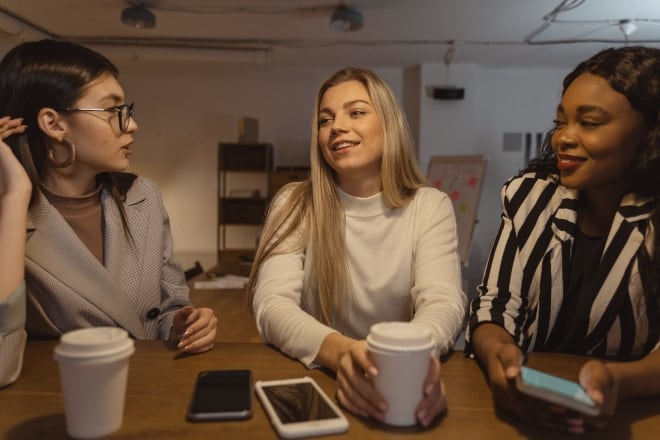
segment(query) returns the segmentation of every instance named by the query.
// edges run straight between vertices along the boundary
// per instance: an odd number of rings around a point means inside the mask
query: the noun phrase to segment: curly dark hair
[[[628,190],[644,196],[660,197],[660,121],[659,117],[660,97],[660,49],[640,46],[623,47],[606,49],[582,62],[564,78],[562,96],[578,76],[587,72],[604,78],[614,90],[625,96],[633,109],[637,111],[643,116],[649,131],[646,141],[636,161],[636,168],[631,175]],[[553,129],[546,135],[542,148],[541,155],[530,163],[522,172],[534,171],[554,174],[558,173],[555,156],[550,144]]]

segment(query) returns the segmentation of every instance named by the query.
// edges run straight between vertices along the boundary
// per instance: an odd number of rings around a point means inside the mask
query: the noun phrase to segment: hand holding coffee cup
[[[416,409],[425,396],[425,382],[429,374],[439,374],[439,362],[431,360],[431,350],[434,344],[433,338],[429,329],[413,323],[403,322],[382,322],[372,326],[367,339],[367,346],[371,357],[376,366],[378,373],[373,379],[375,387],[387,402],[388,407],[383,421],[388,424],[396,426],[408,426],[416,424],[417,420]],[[439,403],[435,411],[444,410],[444,391],[440,382],[432,392],[441,394],[437,396]],[[429,371],[434,369],[438,371]]]

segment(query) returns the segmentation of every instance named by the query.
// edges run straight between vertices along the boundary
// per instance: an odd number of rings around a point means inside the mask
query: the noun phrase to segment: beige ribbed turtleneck
[[[70,197],[57,194],[42,186],[41,188],[48,201],[58,210],[80,239],[98,260],[103,264],[103,236],[102,209],[99,197],[100,187],[91,193],[78,197]]]

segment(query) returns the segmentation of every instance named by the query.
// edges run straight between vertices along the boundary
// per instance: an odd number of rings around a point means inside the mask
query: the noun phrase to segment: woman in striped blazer
[[[618,399],[660,394],[659,308],[660,236],[653,232],[660,227],[658,200],[660,193],[660,50],[641,47],[606,49],[578,65],[564,80],[562,98],[557,108],[555,126],[548,137],[540,158],[502,188],[503,217],[479,290],[480,296],[472,301],[466,349],[484,364],[497,407],[540,425],[579,433],[590,427],[602,427],[615,410]],[[579,380],[600,408],[595,418],[573,412],[559,411],[535,399],[525,398],[515,390],[514,382],[526,351],[562,352],[593,356],[580,370]]]

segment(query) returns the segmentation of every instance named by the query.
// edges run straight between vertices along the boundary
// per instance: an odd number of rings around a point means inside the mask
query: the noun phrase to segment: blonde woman
[[[337,72],[320,86],[314,110],[311,149],[311,175],[307,181],[288,185],[277,196],[269,213],[248,288],[259,331],[266,340],[308,366],[321,366],[337,372],[338,399],[345,408],[356,414],[382,420],[388,404],[375,390],[371,379],[378,373],[367,353],[364,340],[372,324],[382,321],[412,321],[429,328],[434,335],[436,355],[448,352],[460,329],[465,309],[465,296],[461,289],[455,219],[451,203],[446,195],[425,185],[425,178],[416,161],[407,124],[389,87],[378,76],[367,70],[349,68]],[[417,418],[424,427],[446,408],[437,356],[431,362],[425,384],[425,394],[417,409]]]

